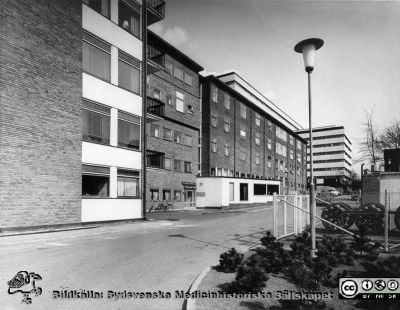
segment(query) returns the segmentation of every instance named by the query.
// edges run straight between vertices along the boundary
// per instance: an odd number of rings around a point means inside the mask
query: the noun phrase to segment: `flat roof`
[[[163,51],[170,55],[175,57],[184,64],[198,73],[199,72],[204,70],[204,68],[192,59],[186,55],[169,43],[156,34],[150,30],[147,30],[148,41],[151,45],[155,45],[155,47],[161,47],[162,51]]]

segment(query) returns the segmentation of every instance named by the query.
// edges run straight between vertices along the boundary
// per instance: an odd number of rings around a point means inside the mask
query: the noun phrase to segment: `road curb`
[[[189,289],[189,293],[191,294],[196,291],[201,283],[205,277],[210,271],[212,267],[210,266],[208,266],[202,271],[200,275],[196,278],[192,284]],[[196,299],[192,298],[188,298],[190,299],[185,300],[183,308],[185,310],[195,310],[195,305]]]

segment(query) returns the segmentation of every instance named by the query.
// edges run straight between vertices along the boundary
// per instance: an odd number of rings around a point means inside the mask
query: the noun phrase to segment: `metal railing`
[[[165,2],[162,0],[146,0],[148,7],[150,7],[155,11],[161,16],[164,18],[165,16]]]
[[[165,103],[157,99],[151,97],[147,97],[147,112],[158,116],[163,117],[165,114]]]
[[[150,61],[163,68],[165,67],[165,54],[154,47],[150,45],[148,45],[147,48],[147,57],[148,61]]]

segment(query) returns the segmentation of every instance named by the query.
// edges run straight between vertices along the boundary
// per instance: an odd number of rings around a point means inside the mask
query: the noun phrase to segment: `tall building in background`
[[[15,1],[5,0],[2,4],[2,30],[0,36],[3,43],[0,56],[1,79],[0,153],[1,157],[0,178],[0,228],[42,226],[86,222],[143,218],[141,193],[143,169],[141,160],[143,148],[140,137],[142,125],[143,93],[146,86],[142,84],[145,72],[144,67],[149,64],[143,63],[143,39],[147,26],[164,19],[164,0],[147,0],[146,19],[141,0],[93,0]],[[147,25],[141,23],[147,19]]]
[[[240,76],[234,73],[218,77],[212,75],[202,78],[202,110],[201,177],[199,181],[206,188],[208,182],[214,182],[214,180],[201,180],[201,178],[218,177],[236,178],[237,180],[232,179],[232,196],[222,204],[226,205],[230,202],[250,202],[252,196],[270,196],[273,192],[292,193],[306,188],[306,142],[294,132],[292,128],[298,128],[296,123],[280,110],[259,100],[251,99],[251,93],[256,97],[255,89],[248,86],[247,81],[243,89],[246,93],[239,92],[233,83],[229,83],[227,77],[231,76],[237,81],[244,81]],[[208,194],[206,190],[200,192],[200,198]],[[261,202],[267,198],[255,197]],[[240,183],[237,188],[235,183]],[[239,181],[246,179],[250,181]],[[251,189],[254,183],[255,188]]]
[[[341,188],[347,188],[351,183],[350,177],[352,164],[352,159],[351,155],[352,151],[352,143],[343,126],[335,126],[330,126],[313,128],[313,171],[317,186],[329,186]],[[307,129],[297,131],[298,134],[307,141],[309,141],[309,133]],[[310,160],[308,155],[307,160],[308,177],[309,176]],[[307,149],[308,154],[309,154],[309,149]]]
[[[158,36],[148,30],[148,55],[150,61],[161,66],[162,70],[153,70],[148,76],[147,114],[147,147],[146,154],[147,176],[146,188],[147,204],[148,208],[161,201],[171,203],[175,209],[180,209],[195,206],[196,177],[198,169],[198,144],[200,128],[201,114],[199,72],[204,69],[198,64]]]

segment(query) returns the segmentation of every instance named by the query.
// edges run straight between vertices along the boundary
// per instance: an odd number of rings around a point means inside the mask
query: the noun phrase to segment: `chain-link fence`
[[[400,192],[386,192],[374,192],[364,193],[360,195],[345,195],[334,198],[333,200],[327,201],[317,197],[317,206],[316,210],[317,220],[316,230],[317,234],[337,234],[345,236],[358,235],[367,237],[382,244],[382,248],[386,251],[397,248],[400,249]]]
[[[273,233],[275,237],[280,238],[286,237],[295,234],[300,233],[309,223],[309,196],[305,195],[276,195],[275,193],[273,201]]]

